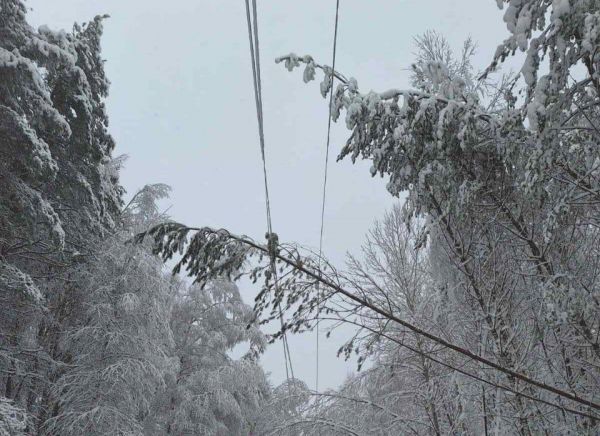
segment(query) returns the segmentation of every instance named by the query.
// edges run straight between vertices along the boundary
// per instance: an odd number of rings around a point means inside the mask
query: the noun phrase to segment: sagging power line
[[[256,109],[262,165],[265,197],[265,203],[267,226],[267,232],[266,236],[270,243],[270,247],[275,240],[276,236],[273,231],[268,184],[268,174],[265,153],[265,148],[262,97],[262,92],[260,66],[260,49],[258,31],[258,25],[256,0],[252,0],[252,21],[251,17],[249,0],[245,0],[247,23],[251,58]],[[294,375],[291,357],[288,343],[283,321],[283,314],[279,306],[279,316],[281,325],[283,332],[283,341],[284,356],[286,368],[286,376],[289,384],[290,376],[293,380]],[[271,273],[273,278],[276,292],[278,288],[278,277],[272,250],[270,250]]]
[[[324,173],[322,195],[320,228],[319,245],[319,266],[321,266],[324,230],[324,220],[326,201],[326,197],[328,174],[328,168],[330,144],[332,113],[332,108],[334,89],[333,85],[335,78],[334,74],[336,61],[337,42],[339,15],[339,0],[336,0],[336,7],[333,42],[332,65],[331,83],[329,103],[327,131],[325,160],[324,167]],[[320,335],[319,326],[320,319],[317,316],[316,331],[316,366],[315,389],[318,393],[319,389],[319,369],[320,365],[319,360],[319,339]]]

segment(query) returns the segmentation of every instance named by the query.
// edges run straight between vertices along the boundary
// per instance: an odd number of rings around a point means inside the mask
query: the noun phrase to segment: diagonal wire
[[[328,176],[328,166],[330,145],[330,141],[332,114],[332,107],[334,90],[333,86],[335,78],[335,70],[337,43],[338,26],[339,16],[339,0],[336,0],[336,6],[333,46],[331,80],[327,132],[325,162],[322,196],[320,229],[319,246],[319,270],[321,266],[324,228],[324,220],[326,201],[326,192]],[[319,392],[319,339],[320,335],[319,326],[320,321],[318,316],[319,310],[317,311],[316,332],[316,372],[315,391]]]
[[[262,162],[265,198],[267,225],[267,237],[270,241],[274,234],[272,228],[272,222],[268,184],[268,176],[265,153],[265,148],[262,99],[262,91],[260,69],[260,56],[256,0],[252,0],[252,20],[251,22],[249,0],[245,0],[247,22],[251,56],[255,99]],[[286,377],[289,385],[290,377],[290,373],[293,380],[294,376],[289,345],[284,327],[283,314],[279,305],[279,315],[281,326],[283,333],[283,342],[284,356],[286,368]],[[271,255],[270,264],[271,272],[273,277],[276,293],[278,293],[278,282],[277,271],[274,257]]]

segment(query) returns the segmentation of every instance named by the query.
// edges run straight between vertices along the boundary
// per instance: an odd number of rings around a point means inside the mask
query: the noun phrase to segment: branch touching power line
[[[217,230],[206,227],[202,228],[189,227],[174,223],[168,223],[154,228],[137,236],[135,240],[142,241],[147,234],[153,237],[156,244],[155,252],[163,255],[163,259],[170,259],[175,252],[182,249],[182,245],[190,232],[197,232],[190,242],[180,262],[174,271],[178,272],[183,264],[194,264],[187,269],[190,274],[205,276],[217,273],[216,264],[212,264],[205,273],[198,270],[198,261],[195,257],[193,250],[198,250],[210,238],[216,238],[226,244],[238,244],[242,247],[246,247],[246,252],[236,254],[233,259],[235,265],[241,266],[244,261],[240,258],[247,256],[247,250],[251,249],[260,254],[270,256],[288,266],[354,302],[389,320],[406,328],[411,331],[436,343],[508,376],[521,381],[529,385],[595,410],[600,411],[600,404],[539,381],[472,352],[467,349],[442,338],[409,322],[402,319],[390,312],[377,306],[366,298],[355,294],[324,276],[320,270],[308,267],[306,263],[299,260],[282,255],[279,250],[273,250],[244,236],[236,236],[223,229]],[[503,386],[497,386],[516,395],[559,408],[568,411],[563,407],[545,400],[524,394]],[[211,241],[209,249],[214,249],[217,242]],[[232,247],[229,245],[226,250],[231,257]],[[594,419],[600,419],[600,417],[584,414]],[[479,377],[465,372],[465,374],[475,378]],[[222,263],[222,253],[219,257],[219,262]],[[193,239],[199,235],[203,236],[197,240]],[[426,353],[424,357],[431,358]],[[163,240],[166,236],[167,242]]]
[[[250,7],[249,0],[245,0],[247,22],[253,77],[253,81],[259,136],[259,141],[261,154],[265,197],[265,202],[267,225],[267,237],[270,241],[275,235],[273,231],[268,184],[268,176],[265,152],[264,127],[264,122],[262,100],[262,91],[260,67],[260,49],[258,33],[258,22],[257,15],[256,0],[252,0],[252,22],[250,16]],[[287,337],[284,331],[283,338],[283,346],[287,380],[294,377],[292,362]],[[273,275],[276,287],[278,284],[277,271],[275,267],[274,259],[271,256],[271,274]],[[281,325],[283,330],[283,315],[279,307]]]

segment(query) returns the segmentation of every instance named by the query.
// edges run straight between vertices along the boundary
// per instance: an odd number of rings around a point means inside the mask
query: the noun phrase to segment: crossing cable
[[[328,174],[328,167],[330,144],[330,139],[332,116],[332,108],[334,89],[336,55],[339,13],[339,0],[336,0],[336,7],[333,44],[332,64],[329,105],[325,159],[323,185],[322,196],[320,229],[319,248],[319,270],[321,266],[324,228],[324,219],[326,200],[326,193]],[[319,338],[320,334],[319,329],[319,311],[317,311],[316,330],[316,372],[315,391],[319,392]],[[320,305],[320,294],[319,296],[319,307]]]
[[[252,23],[251,21],[249,0],[245,0],[247,23],[251,57],[253,77],[253,81],[259,136],[263,173],[267,227],[267,238],[269,242],[270,266],[276,292],[278,295],[278,282],[277,269],[275,263],[275,254],[277,238],[272,229],[272,222],[268,184],[268,177],[265,153],[264,126],[263,121],[262,92],[260,70],[260,58],[257,15],[256,0],[252,0]],[[290,377],[294,380],[294,375],[288,341],[284,326],[282,310],[278,304],[280,322],[283,333],[282,338],[286,371],[286,378],[289,385]]]
[[[275,282],[276,292],[278,284],[275,265],[276,258],[304,273],[352,300],[428,339],[507,375],[546,391],[596,410],[600,410],[600,404],[594,402],[549,385],[512,370],[450,342],[449,342],[394,315],[351,293],[322,276],[320,269],[316,273],[293,261],[282,256],[270,249],[266,249],[244,238],[234,237],[238,241],[263,251],[267,251],[271,258],[271,266]],[[264,142],[262,106],[260,78],[260,64],[258,59],[255,55],[255,48],[253,43],[248,0],[246,0],[246,6],[253,72],[255,96],[257,112],[265,188],[268,235],[270,243],[273,236],[271,218],[266,163],[264,149]],[[569,412],[592,418],[597,417],[570,409],[511,389],[505,386],[494,385],[499,388],[534,401],[540,402]],[[289,357],[289,348],[285,331],[283,331],[284,355],[286,359],[286,374],[288,370],[288,360],[293,379],[293,371]],[[254,39],[256,43],[256,51],[258,54],[258,37],[256,23],[256,7],[255,0],[253,0],[254,25]],[[459,372],[486,383],[490,382],[462,370]],[[280,319],[283,327],[282,311],[279,307]],[[450,367],[442,361],[436,362]],[[428,354],[424,353],[424,357],[431,358]],[[338,12],[336,8],[336,25]],[[332,69],[332,77],[336,71]]]
[[[362,297],[346,289],[342,285],[323,275],[321,270],[313,268],[296,258],[276,252],[273,257],[300,272],[331,289],[336,294],[342,295],[363,307],[385,318],[406,328],[419,336],[424,337],[448,349],[456,352],[472,360],[483,364],[487,367],[547,392],[595,410],[600,411],[600,404],[564,390],[537,380],[502,365],[458,345],[419,327],[376,305],[366,297]],[[259,244],[244,236],[237,236],[223,229],[217,230],[207,227],[200,228],[183,226],[186,232],[192,231],[208,233],[227,237],[232,240],[263,253],[269,255],[271,250],[263,245]],[[524,394],[505,386],[493,384],[497,388],[512,392],[516,395],[549,405],[568,412],[577,413],[558,404],[549,402],[545,400]],[[475,375],[463,370],[463,374],[477,379]],[[429,353],[422,353],[423,357],[432,360]],[[580,415],[600,419],[600,415]],[[390,340],[395,341],[391,336]]]
[[[364,328],[372,333],[379,335],[397,344],[422,357],[447,368],[462,374],[477,381],[505,391],[526,399],[553,407],[559,410],[595,420],[599,420],[599,416],[591,414],[567,407],[561,404],[540,398],[520,391],[514,388],[486,379],[464,369],[464,367],[457,364],[451,364],[446,361],[434,357],[432,352],[425,352],[385,333],[377,331],[367,326],[348,320],[344,321],[361,328]],[[485,401],[484,404],[484,418],[487,416],[485,412]],[[333,321],[336,318],[329,318]]]

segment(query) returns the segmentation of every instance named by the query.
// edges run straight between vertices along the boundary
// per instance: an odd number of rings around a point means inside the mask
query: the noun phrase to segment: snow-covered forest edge
[[[101,50],[103,15],[66,31],[30,27],[22,0],[0,0],[0,435],[209,435],[600,434],[600,59],[600,2],[596,0],[497,0],[509,33],[485,66],[471,64],[476,44],[469,39],[458,53],[435,31],[416,36],[410,88],[363,93],[357,80],[308,56],[289,54],[275,60],[290,71],[301,69],[304,83],[319,79],[321,95],[331,101],[331,119],[344,121],[349,133],[345,146],[335,148],[339,160],[371,162],[371,176],[385,177],[390,195],[407,197],[372,226],[361,252],[349,257],[346,265],[333,265],[309,250],[270,233],[265,243],[198,223],[175,223],[157,206],[171,191],[167,185],[149,184],[126,200],[118,175],[126,160],[115,152],[104,103],[109,91]],[[258,361],[267,344],[314,329],[319,321],[327,330],[344,323],[355,333],[339,346],[341,358],[355,356],[360,370],[337,389],[317,392],[289,373],[286,383],[273,387]],[[242,300],[238,278],[248,278],[260,288],[253,308]],[[521,51],[524,62],[516,73],[504,71],[503,61]],[[274,334],[263,333],[265,323],[280,326]],[[177,274],[166,273],[165,261]]]

